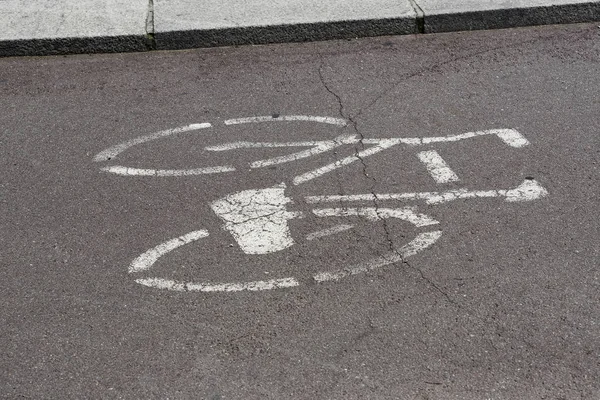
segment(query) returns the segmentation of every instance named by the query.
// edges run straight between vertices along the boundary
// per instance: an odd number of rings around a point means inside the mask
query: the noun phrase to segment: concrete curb
[[[133,36],[101,37],[60,38],[44,39],[31,39],[9,40],[0,41],[0,57],[23,56],[62,55],[71,54],[111,53],[120,52],[138,52],[152,50],[152,42],[149,37],[140,35],[131,35]]]
[[[588,2],[557,4],[526,7],[521,6],[497,9],[467,9],[458,7],[447,9],[443,7],[436,9],[409,0],[415,11],[413,15],[390,18],[340,20],[332,21],[318,21],[307,23],[240,26],[236,24],[208,29],[190,29],[154,32],[155,11],[151,0],[147,18],[151,21],[139,21],[146,25],[147,34],[140,34],[117,36],[103,36],[19,39],[0,38],[0,57],[52,55],[149,51],[157,49],[168,50],[238,45],[315,41],[393,35],[495,29],[553,24],[579,23],[600,21],[600,0]]]
[[[258,44],[319,41],[327,40],[390,35],[400,35],[417,33],[415,19],[399,18],[397,19],[363,20],[355,21],[337,21],[308,24],[284,25],[265,26],[200,30],[178,31],[157,33],[154,36],[157,49],[164,50]]]
[[[578,23],[600,21],[600,2],[587,2],[576,4],[568,4],[534,7],[524,7],[489,10],[470,11],[454,13],[443,13],[424,16],[424,33],[434,33],[458,31],[481,30],[543,25]]]

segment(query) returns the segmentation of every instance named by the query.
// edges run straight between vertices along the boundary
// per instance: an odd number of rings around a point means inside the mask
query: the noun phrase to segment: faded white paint
[[[168,177],[187,176],[231,172],[237,170],[232,166],[228,165],[190,169],[161,169],[135,168],[116,165],[101,168],[102,171],[123,176],[149,176]],[[181,127],[170,129],[139,137],[108,148],[99,153],[94,157],[94,161],[98,162],[111,160],[118,156],[119,154],[133,146],[182,133],[208,128],[212,126],[210,123],[202,123],[198,124],[193,124]]]
[[[245,282],[219,283],[202,282],[204,283],[185,282],[161,278],[151,277],[153,278],[141,278],[134,280],[139,284],[149,287],[173,291],[186,292],[223,292],[260,291],[296,287],[301,284],[296,278],[290,277],[277,279]],[[400,262],[434,244],[441,237],[442,231],[433,231],[420,234],[410,242],[396,251],[392,251],[380,257],[332,272],[320,272],[314,275],[313,279],[317,282],[337,281],[343,278],[383,267],[393,263]],[[130,269],[130,273],[139,272],[147,270],[164,254],[192,241],[208,236],[207,231],[196,231],[168,241],[150,250],[135,260]],[[333,228],[352,227],[351,225],[341,225]]]
[[[212,203],[211,208],[225,223],[224,228],[230,232],[236,240],[242,251],[248,254],[267,254],[282,250],[293,245],[294,241],[288,226],[288,220],[301,217],[302,213],[298,211],[294,212],[286,211],[286,205],[293,201],[284,195],[285,184],[272,188],[247,190],[229,195]]]
[[[435,181],[439,183],[443,183],[454,182],[459,180],[458,176],[453,172],[437,151],[433,150],[420,152],[417,155],[420,161],[424,163],[429,173]]]
[[[259,281],[236,283],[201,283],[183,282],[159,278],[146,278],[136,279],[136,282],[142,285],[154,288],[163,289],[174,291],[203,292],[228,292],[251,291],[259,291],[294,287],[299,286],[299,282],[293,277],[277,279],[263,281]]]
[[[432,231],[419,234],[418,236],[406,245],[396,251],[392,251],[382,256],[353,266],[349,266],[333,272],[322,272],[314,275],[313,279],[318,282],[336,281],[346,277],[374,270],[388,265],[393,263],[400,262],[409,257],[425,249],[435,243],[441,237],[442,231]]]
[[[354,155],[342,159],[304,174],[295,177],[293,180],[293,185],[299,185],[328,173],[344,166],[363,159],[367,157],[378,153],[402,142],[398,139],[382,139],[377,141],[377,145],[365,150],[361,151]]]
[[[270,166],[298,160],[304,158],[317,155],[334,149],[343,145],[358,143],[359,139],[354,135],[342,135],[332,140],[320,141],[276,143],[260,142],[238,142],[206,147],[205,149],[211,151],[223,151],[235,149],[260,148],[300,147],[312,147],[309,149],[291,154],[253,162],[250,165],[251,168],[258,168]]]
[[[504,197],[506,201],[512,202],[529,201],[535,200],[544,197],[549,193],[536,180],[526,180],[514,189],[504,190],[480,190],[470,191],[466,189],[453,190],[442,192],[421,192],[389,194],[376,194],[340,195],[318,196],[307,196],[305,199],[307,203],[312,204],[336,202],[366,202],[390,200],[407,201],[417,201],[421,200],[429,204],[438,204],[461,199]]]
[[[372,221],[389,218],[395,218],[407,221],[418,227],[420,227],[437,224],[439,222],[423,214],[418,214],[415,207],[407,207],[396,209],[384,208],[367,207],[363,208],[340,208],[314,209],[313,212],[317,217],[339,217],[358,216],[366,218]]]
[[[259,168],[293,161],[324,153],[332,150],[343,145],[357,143],[360,139],[352,135],[343,135],[345,136],[340,136],[330,141],[323,141],[314,146],[313,148],[287,155],[280,156],[265,160],[256,161],[250,164],[251,168]]]
[[[538,182],[532,179],[528,179],[516,188],[509,190],[504,191],[499,189],[498,194],[506,197],[506,201],[511,202],[532,201],[548,195],[547,190],[541,186]]]
[[[404,144],[412,146],[421,145],[421,138],[365,138],[360,141],[366,145],[371,145],[369,144],[377,145],[383,142],[383,141],[387,141],[392,140],[397,141],[398,144]]]
[[[205,150],[212,151],[225,151],[239,149],[268,148],[300,147],[315,147],[333,141],[315,141],[293,142],[256,142],[240,141],[238,142],[234,142],[215,145],[205,147]],[[350,135],[348,136],[340,136],[339,138],[355,137]]]
[[[324,237],[343,232],[352,229],[355,225],[347,224],[342,224],[311,233],[306,236],[306,240],[310,241]]]
[[[96,162],[107,161],[113,159],[119,154],[133,146],[149,142],[158,139],[174,135],[180,133],[188,132],[211,127],[211,123],[201,123],[197,124],[193,124],[185,126],[161,131],[148,135],[138,137],[111,147],[102,151],[95,156],[93,160]]]
[[[303,217],[302,211],[287,211],[287,205],[293,201],[285,195],[285,184],[270,188],[241,191],[212,202],[210,207],[224,222],[224,229],[230,232],[242,251],[248,254],[267,254],[286,249],[294,244],[289,225],[289,220]],[[484,135],[495,135],[507,145],[516,148],[526,147],[530,143],[515,129],[491,129],[441,137],[411,138],[360,139],[355,135],[341,135],[332,140],[292,142],[237,142],[205,147],[206,151],[223,151],[241,149],[308,147],[295,153],[252,162],[250,168],[260,168],[295,161],[331,151],[340,146],[359,143],[372,146],[347,157],[293,178],[294,185],[298,185],[397,145],[417,146],[452,142]],[[531,201],[545,196],[549,193],[535,180],[526,180],[520,185],[510,190],[479,190],[471,191],[464,189],[441,192],[428,192],[326,196],[306,196],[307,203],[398,200],[403,201],[423,201],[429,204],[437,204],[461,199],[502,197],[508,202]],[[228,283],[184,282],[160,278],[140,278],[135,282],[150,287],[175,291],[214,292],[259,291],[300,286],[300,282],[294,277],[276,279]],[[373,270],[405,259],[429,247],[440,238],[442,231],[423,232],[403,247],[371,260],[331,272],[319,272],[312,277],[317,282],[336,281],[345,277]],[[439,224],[436,220],[417,212],[415,207],[391,208],[362,207],[358,208],[339,207],[312,210],[315,216],[322,217],[363,217],[372,221],[389,218],[397,218],[421,227]],[[129,273],[146,272],[164,255],[182,246],[208,236],[207,230],[198,230],[167,241],[141,254],[129,266]],[[188,169],[144,169],[115,165],[101,168],[106,172],[127,176],[159,176],[170,177],[220,173],[236,171],[231,165]],[[162,131],[130,140],[104,150],[94,157],[94,162],[109,161],[133,146],[178,134],[211,127],[210,123],[200,123]],[[225,126],[251,123],[297,121],[324,123],[341,127],[348,125],[346,120],[328,117],[290,115],[286,116],[262,116],[224,120]],[[428,150],[416,154],[438,184],[457,181],[458,177],[435,150]],[[306,235],[306,239],[310,241],[352,229],[353,225],[341,224]]]
[[[225,223],[224,227],[231,233],[243,251],[248,254],[266,254],[286,249],[294,244],[288,225],[288,219],[303,217],[301,212],[287,211],[286,207],[292,201],[284,195],[285,185],[281,184],[272,188],[242,191],[225,197],[212,203],[211,208]],[[203,282],[199,283],[178,281],[153,277],[136,279],[136,283],[155,288],[176,291],[205,292],[222,292],[255,291],[294,287],[300,284],[294,277],[260,281],[221,283]],[[406,246],[383,257],[335,272],[324,272],[316,274],[313,278],[319,282],[338,279],[384,266],[413,254],[429,246],[439,238],[441,231],[420,234]],[[437,224],[437,221],[425,215],[416,213],[414,207],[405,207],[400,209],[374,208],[337,208],[313,210],[314,214],[320,217],[337,217],[360,216],[374,221],[379,219],[394,218],[405,220],[419,227]],[[129,273],[137,273],[149,270],[160,257],[184,245],[208,236],[208,231],[198,230],[167,241],[143,253],[132,262],[129,269]],[[352,229],[353,225],[342,224],[309,234],[306,239],[311,240]]]
[[[328,117],[300,115],[282,115],[277,117],[271,116],[261,116],[231,119],[224,121],[224,125],[232,125],[248,123],[268,122],[287,121],[304,121],[324,123],[340,126],[346,126],[348,122],[344,119]]]
[[[512,147],[519,148],[526,146],[530,144],[528,140],[521,134],[517,131],[513,129],[498,129],[500,130],[495,130],[494,134],[495,134],[508,145]]]
[[[232,166],[224,166],[210,167],[191,169],[176,170],[156,169],[145,169],[120,166],[110,166],[101,168],[102,171],[124,176],[151,176],[166,177],[187,176],[231,172],[237,170]]]
[[[529,143],[525,137],[516,130],[512,129],[490,129],[492,130],[477,131],[460,134],[441,137],[434,137],[414,138],[420,140],[420,144],[428,144],[435,143],[452,142],[466,139],[479,136],[492,135],[496,135],[509,146],[519,148],[529,145]]]
[[[131,264],[129,268],[129,272],[132,273],[148,270],[161,256],[175,249],[184,245],[208,236],[210,234],[205,230],[197,230],[199,231],[194,231],[163,243],[145,252],[136,258]]]
[[[293,178],[293,184],[298,185],[310,181],[323,175],[397,145],[402,144],[413,146],[456,141],[483,135],[496,135],[508,145],[514,147],[523,147],[530,143],[515,129],[491,129],[441,137],[411,138],[380,138],[360,139],[353,135],[342,135],[332,140],[275,143],[277,142],[246,142],[242,141],[204,147],[208,151],[224,151],[240,149],[295,147],[310,147],[307,149],[290,154],[252,162],[249,168],[260,168],[295,161],[325,153],[343,145],[360,143],[374,146]],[[237,170],[232,165],[228,165],[187,169],[168,169],[136,168],[116,165],[102,168],[102,171],[124,176],[178,177],[231,172]],[[142,136],[114,146],[99,153],[94,157],[94,161],[109,161],[127,149],[133,146],[180,133],[211,127],[211,123],[200,123],[162,131],[150,135]],[[282,116],[262,116],[232,119],[224,121],[225,126],[251,123],[293,121],[315,122],[343,126],[347,126],[347,121],[338,118],[300,115],[284,115]],[[418,153],[419,158],[424,162],[433,178],[440,183],[458,181],[457,177],[435,150]]]

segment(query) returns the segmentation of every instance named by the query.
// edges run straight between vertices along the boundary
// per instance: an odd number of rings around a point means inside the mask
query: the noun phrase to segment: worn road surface
[[[7,398],[408,399],[600,399],[600,30],[596,23],[493,31],[140,54],[0,59],[0,211],[2,251],[0,257],[0,395]]]

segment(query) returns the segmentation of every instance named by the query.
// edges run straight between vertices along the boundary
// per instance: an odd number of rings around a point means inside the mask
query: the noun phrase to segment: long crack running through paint
[[[370,192],[372,196],[375,213],[382,224],[389,250],[399,256],[401,263],[418,272],[421,278],[436,291],[442,295],[448,302],[458,307],[461,307],[449,295],[432,280],[426,276],[422,270],[409,263],[404,255],[396,249],[386,218],[381,215],[378,195],[375,190],[377,183],[377,179],[373,176],[369,175],[367,171],[368,167],[366,161],[361,157],[359,148],[356,145],[354,148],[355,152],[354,156],[361,162],[363,174],[366,178],[372,181]],[[321,62],[318,68],[318,73],[320,81],[327,92],[334,96],[338,104],[339,110],[339,115],[344,119],[350,122],[352,127],[359,138],[358,144],[365,151],[365,137],[358,127],[358,122],[350,115],[345,115],[344,110],[344,105],[341,96],[331,89],[324,78],[323,69],[325,63],[321,54]],[[363,111],[359,110],[358,115]]]

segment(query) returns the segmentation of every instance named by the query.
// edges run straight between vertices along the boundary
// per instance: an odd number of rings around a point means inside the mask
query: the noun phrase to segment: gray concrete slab
[[[448,1],[444,0],[417,0],[418,6],[424,15],[424,32],[426,33],[505,28],[523,26],[588,22],[600,20],[600,1],[556,0],[487,0],[483,1],[475,0]]]
[[[3,0],[0,4],[0,56],[104,52],[141,51],[147,49],[146,24],[148,9],[148,0],[68,1],[59,2],[44,0],[37,1]]]
[[[237,0],[224,3],[218,0],[154,0],[154,30],[157,48],[165,49],[282,42],[312,41],[329,39],[416,33],[415,11],[408,0],[375,0],[366,2],[357,0],[340,0],[324,2],[317,0],[304,0],[292,2],[283,0],[269,1],[253,1]]]
[[[32,2],[17,0],[5,0],[0,3],[0,23],[4,27],[0,35],[0,56],[35,55],[138,51],[158,49],[180,49],[200,47],[326,40],[333,39],[498,28],[546,24],[582,22],[600,20],[600,1],[557,0],[473,1],[452,2],[445,0],[376,0],[372,1],[342,0],[327,2],[304,0],[294,2],[254,0],[250,1],[235,0],[225,5],[216,0],[138,0],[132,1],[118,0],[51,3],[47,0]]]

